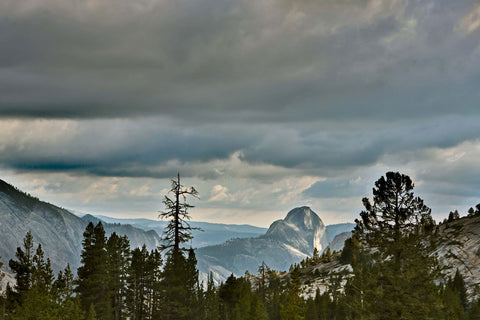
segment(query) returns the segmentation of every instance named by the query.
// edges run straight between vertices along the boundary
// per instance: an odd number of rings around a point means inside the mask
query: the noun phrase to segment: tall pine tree
[[[435,249],[431,243],[423,241],[425,234],[431,231],[434,223],[430,215],[431,211],[419,197],[414,197],[413,190],[414,184],[408,176],[399,173],[389,172],[385,176],[377,180],[373,189],[373,203],[367,198],[363,199],[365,210],[360,213],[362,220],[356,220],[357,225],[354,233],[356,238],[361,242],[365,259],[361,259],[352,264],[354,271],[354,276],[349,285],[349,292],[355,297],[356,305],[360,318],[369,319],[435,319],[441,316],[442,304],[438,289],[434,282],[440,273],[433,253]]]
[[[111,303],[114,315],[114,319],[117,320],[124,319],[123,314],[125,310],[125,297],[127,274],[127,269],[130,257],[130,246],[129,241],[126,236],[118,236],[114,231],[110,236],[106,244],[107,253],[109,258],[108,262],[109,290],[111,294]]]
[[[113,311],[111,305],[112,293],[110,289],[110,282],[108,270],[109,268],[108,262],[109,258],[106,248],[106,241],[105,232],[101,221],[95,226],[91,221],[87,226],[84,233],[83,248],[81,255],[81,261],[82,265],[78,268],[78,281],[77,292],[80,298],[83,310],[88,312],[93,304],[97,318],[104,320],[111,320],[113,317]]]
[[[192,228],[187,220],[190,220],[188,210],[194,207],[187,202],[187,196],[192,196],[198,198],[198,193],[194,187],[186,187],[181,184],[180,179],[179,173],[176,180],[172,178],[172,184],[169,193],[173,194],[172,198],[167,195],[164,198],[163,203],[165,207],[165,211],[160,214],[160,218],[170,220],[164,233],[162,249],[167,251],[167,260],[165,264],[163,275],[163,307],[165,319],[193,319],[194,307],[192,304],[192,284],[198,282],[198,273],[195,266],[196,262],[193,250],[190,252],[190,256],[188,260],[184,257],[182,244],[192,239],[191,231],[198,228]]]

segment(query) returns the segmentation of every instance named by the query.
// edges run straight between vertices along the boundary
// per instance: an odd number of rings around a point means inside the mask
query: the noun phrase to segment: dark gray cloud
[[[453,6],[447,1],[387,1],[380,3],[373,1],[313,1],[259,2],[206,0],[176,2],[149,0],[132,3],[128,1],[75,1],[64,3],[48,0],[34,2],[3,1],[0,7],[0,42],[5,49],[0,54],[0,113],[5,116],[71,118],[124,117],[139,115],[157,115],[207,122],[226,121],[287,122],[317,119],[375,119],[428,117],[432,114],[477,113],[479,70],[477,51],[479,32],[466,33],[459,29],[460,20],[472,9],[474,1],[463,1]]]
[[[303,195],[306,197],[321,198],[344,198],[355,197],[360,198],[368,193],[368,189],[363,182],[359,179],[355,180],[351,179],[350,180],[343,178],[339,178],[335,179],[329,179],[322,181],[318,181],[309,188],[303,191]]]
[[[24,176],[59,176],[59,186],[72,182],[62,174],[84,180],[81,187],[92,188],[92,179],[105,179],[100,189],[124,176],[123,195],[113,189],[105,194],[106,204],[113,196],[123,204],[139,192],[129,189],[128,183],[152,189],[141,182],[148,177],[163,181],[180,171],[206,188],[223,192],[212,205],[218,208],[235,207],[252,210],[266,201],[258,192],[268,193],[279,208],[310,201],[332,212],[338,204],[342,208],[359,208],[342,198],[360,195],[386,170],[406,171],[419,181],[418,190],[436,199],[433,203],[463,206],[479,195],[476,155],[480,136],[480,85],[478,1],[339,0],[335,1],[291,0],[284,1],[190,0],[119,0],[27,1],[5,0],[0,3],[0,168]],[[46,193],[58,189],[53,177],[32,187]],[[351,184],[358,177],[362,177],[361,184]]]

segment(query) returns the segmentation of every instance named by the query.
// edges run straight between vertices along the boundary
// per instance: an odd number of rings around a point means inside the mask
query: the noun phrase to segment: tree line
[[[187,203],[187,196],[197,196],[197,190],[180,185],[180,177],[172,181],[171,195],[164,198],[165,211],[159,215],[169,221],[163,237],[164,244],[161,248],[149,251],[145,247],[132,249],[127,238],[114,233],[107,237],[101,223],[89,223],[85,230],[82,245],[81,264],[75,277],[69,265],[55,276],[40,244],[35,249],[32,235],[28,232],[21,247],[17,248],[16,259],[10,260],[9,265],[16,278],[15,288],[7,287],[6,295],[1,298],[4,306],[2,319],[22,319],[117,320],[124,319],[141,320],[145,319],[274,320],[373,319],[452,319],[471,320],[480,319],[480,303],[468,297],[464,279],[458,271],[451,279],[441,282],[441,270],[435,254],[436,247],[435,234],[437,229],[429,208],[413,192],[414,184],[408,176],[395,172],[389,172],[374,183],[373,199],[363,198],[364,209],[360,214],[352,237],[346,240],[344,249],[339,253],[326,252],[320,255],[317,249],[311,257],[291,267],[287,275],[271,269],[263,263],[258,269],[258,275],[232,276],[216,287],[211,273],[206,284],[199,282],[195,250],[185,248],[183,244],[191,238],[188,210],[194,207]],[[352,268],[330,275],[328,287],[324,291],[317,290],[314,297],[307,297],[302,289],[306,277],[315,280],[315,266],[337,259]],[[469,211],[469,216],[480,216],[480,206]],[[452,221],[459,218],[453,212],[448,220]]]

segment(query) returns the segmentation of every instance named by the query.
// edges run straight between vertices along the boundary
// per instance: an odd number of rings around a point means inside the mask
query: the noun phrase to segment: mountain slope
[[[437,225],[436,232],[424,240],[436,242],[437,246],[435,253],[438,259],[438,262],[442,269],[442,274],[441,281],[445,281],[454,276],[457,270],[461,273],[464,278],[469,298],[475,299],[479,297],[480,289],[480,216],[473,217],[464,217],[450,222]],[[317,288],[322,292],[326,290],[330,284],[331,279],[336,275],[344,273],[348,275],[351,271],[350,265],[342,264],[339,258],[341,254],[338,253],[329,259],[301,270],[301,281],[303,285],[303,291],[305,296],[314,296]],[[348,233],[343,233],[337,236],[337,244],[341,243]],[[283,275],[288,278],[288,274]]]
[[[14,258],[17,246],[21,246],[24,237],[30,229],[36,243],[41,243],[45,252],[52,259],[52,266],[56,271],[64,268],[68,262],[75,267],[79,265],[80,261],[81,243],[83,236],[83,232],[86,225],[81,219],[64,209],[55,206],[32,197],[16,189],[12,186],[0,180],[0,232],[2,235],[2,243],[0,247],[0,255],[5,265],[8,265],[9,259]]]
[[[107,237],[111,235],[114,231],[118,234],[127,236],[129,240],[132,247],[138,247],[144,244],[150,250],[157,248],[161,242],[160,236],[153,230],[144,230],[140,228],[135,227],[129,224],[108,223],[103,220],[88,214],[80,218],[87,223],[92,222],[95,224],[102,221]]]
[[[285,219],[275,221],[270,227],[267,232],[263,237],[267,239],[277,240],[293,247],[306,255],[311,255],[315,247],[320,251],[321,251],[327,243],[325,231],[325,226],[321,219],[308,207],[301,207],[290,210]]]
[[[232,273],[243,276],[246,270],[255,273],[263,261],[271,268],[277,270],[287,270],[291,264],[298,262],[306,257],[311,256],[315,247],[320,251],[328,245],[326,234],[326,227],[317,214],[308,207],[301,207],[290,210],[285,219],[273,222],[265,235],[256,238],[244,239],[234,239],[220,245],[199,248],[196,252],[199,270],[204,276],[211,271],[217,281],[223,281]]]
[[[26,232],[31,231],[36,244],[41,243],[47,257],[50,257],[54,271],[62,270],[69,262],[74,270],[80,265],[80,256],[82,245],[83,233],[88,222],[66,210],[33,197],[0,180],[0,233],[2,237],[0,248],[0,255],[5,266],[8,266],[8,261],[15,257],[16,248],[21,246]],[[159,244],[159,236],[153,231],[148,232],[128,226],[112,225],[105,225],[107,235],[116,232],[120,235],[128,235],[132,247],[141,246],[145,243],[151,250]]]

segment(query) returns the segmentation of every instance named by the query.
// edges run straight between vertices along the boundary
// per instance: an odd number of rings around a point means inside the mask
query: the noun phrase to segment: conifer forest
[[[81,265],[76,271],[68,265],[57,274],[53,273],[49,257],[56,252],[45,252],[30,233],[26,233],[22,246],[17,248],[16,258],[9,261],[8,265],[15,275],[16,285],[8,287],[0,302],[1,319],[102,320],[319,320],[335,319],[446,319],[471,320],[480,319],[480,302],[475,295],[467,293],[464,279],[459,272],[449,279],[443,279],[435,252],[439,225],[459,219],[458,212],[452,212],[448,220],[438,224],[432,219],[431,210],[413,191],[414,185],[409,176],[396,172],[388,172],[374,183],[372,198],[362,199],[364,209],[359,213],[352,236],[346,240],[343,250],[336,252],[315,250],[311,256],[292,266],[288,272],[273,270],[264,263],[242,276],[231,275],[225,282],[216,283],[211,273],[207,282],[200,282],[195,250],[185,245],[192,236],[189,221],[193,206],[189,204],[189,198],[198,196],[196,189],[181,185],[180,176],[172,180],[171,190],[164,199],[160,218],[169,221],[163,235],[163,246],[149,252],[145,247],[131,249],[128,237],[114,233],[107,237],[102,223],[89,223],[83,234]],[[327,263],[336,259],[349,267],[330,279],[327,288],[317,289],[315,294],[306,294],[302,289],[302,283],[313,281],[318,275],[312,267]],[[480,215],[479,207],[469,210],[468,218]]]

